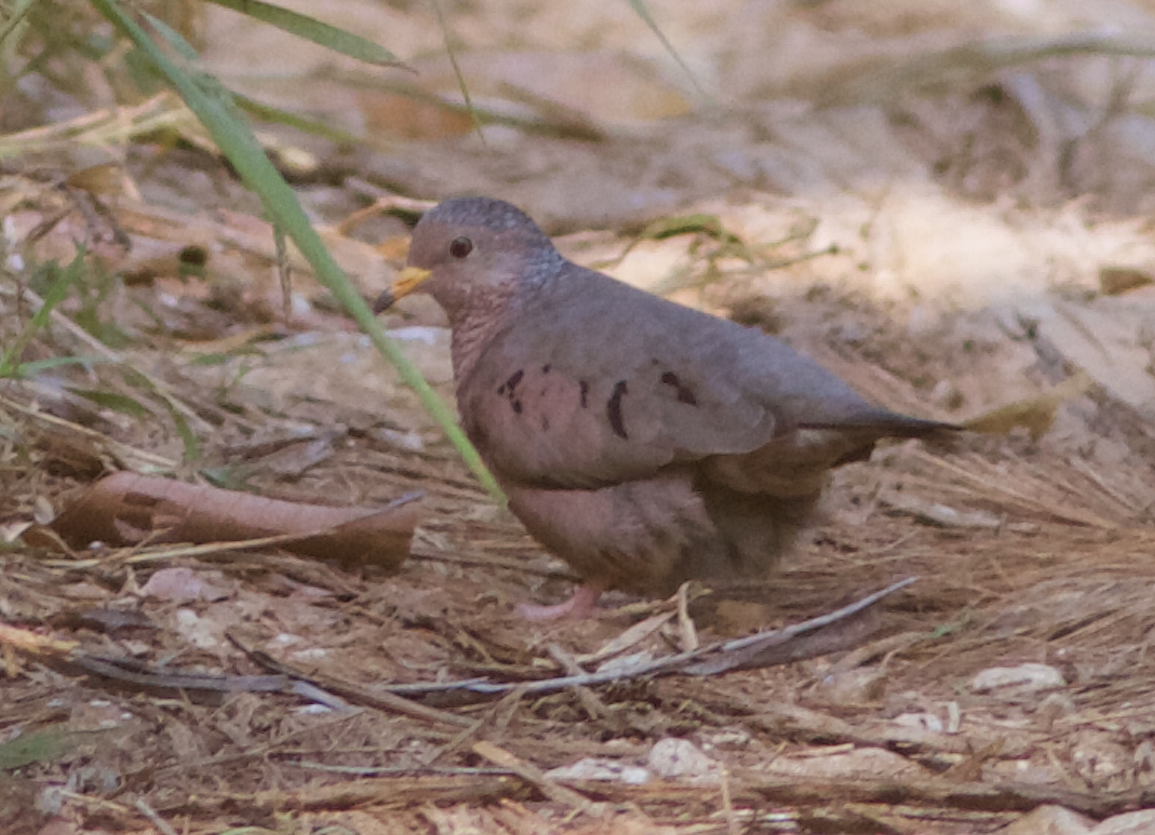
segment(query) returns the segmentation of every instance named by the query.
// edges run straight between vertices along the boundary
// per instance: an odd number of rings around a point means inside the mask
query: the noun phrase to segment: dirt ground
[[[485,494],[419,403],[294,253],[281,257],[259,204],[191,128],[184,142],[84,140],[93,125],[129,118],[126,109],[77,100],[40,116],[63,131],[43,148],[31,144],[28,86],[14,93],[0,120],[20,150],[0,172],[5,257],[0,309],[0,833],[741,833],[1113,833],[1155,831],[1155,612],[1155,240],[1147,214],[1155,175],[1148,6],[948,4],[745,3],[652,12],[692,73],[692,83],[628,4],[521,5],[493,0],[449,9],[462,69],[490,123],[482,140],[460,111],[412,98],[412,84],[452,101],[455,88],[435,14],[422,9],[334,4],[334,22],[378,39],[421,72],[416,79],[349,67],[307,47],[288,51],[262,26],[213,11],[200,18],[205,66],[233,88],[329,121],[366,141],[351,144],[271,126],[262,136],[359,290],[371,299],[392,277],[418,209],[453,193],[482,192],[517,202],[541,222],[567,256],[636,285],[778,335],[886,407],[974,426],[952,445],[890,444],[835,473],[820,517],[774,575],[747,589],[692,587],[668,602],[608,593],[592,620],[540,625],[519,618],[516,603],[559,601],[576,579]],[[418,490],[420,520],[398,569],[292,553],[288,544],[135,542],[65,541],[51,524],[103,475],[122,470],[203,485],[314,505],[376,508]],[[905,578],[916,579],[868,608],[741,670],[640,672],[646,661],[825,615]],[[414,298],[383,318],[397,344],[446,398],[453,396],[444,321],[433,305]],[[119,187],[106,191],[63,181],[111,158]],[[81,243],[87,248],[64,300],[45,303]],[[139,101],[137,115],[171,115],[173,97]],[[285,304],[278,267],[291,264],[292,293]]]

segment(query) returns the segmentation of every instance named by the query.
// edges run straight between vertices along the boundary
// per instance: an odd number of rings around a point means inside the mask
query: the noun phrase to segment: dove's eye
[[[451,255],[459,259],[465,258],[472,251],[473,245],[471,241],[468,237],[458,237],[451,242],[449,249]]]

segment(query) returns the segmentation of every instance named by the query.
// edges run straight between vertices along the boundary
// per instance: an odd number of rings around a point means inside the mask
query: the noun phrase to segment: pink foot
[[[546,606],[521,603],[515,607],[515,611],[528,621],[541,622],[568,619],[580,620],[588,618],[592,615],[593,605],[603,589],[588,585],[578,586],[569,599],[559,604]]]

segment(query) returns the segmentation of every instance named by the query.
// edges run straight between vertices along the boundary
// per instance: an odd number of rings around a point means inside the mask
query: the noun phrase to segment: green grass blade
[[[49,370],[68,365],[82,365],[88,367],[98,363],[107,362],[106,358],[94,356],[65,356],[61,357],[52,357],[41,360],[32,361],[21,363],[14,370],[14,376],[27,379]]]
[[[151,416],[151,411],[134,398],[119,393],[93,389],[86,389],[74,387],[67,387],[68,391],[91,402],[108,409],[136,418],[142,418]]]
[[[379,350],[397,369],[404,382],[413,389],[482,484],[499,502],[504,503],[504,495],[457,423],[452,411],[393,342],[387,338],[370,309],[345,276],[313,228],[291,189],[267,157],[235,106],[230,95],[213,80],[203,75],[193,75],[177,66],[141,28],[116,0],[91,0],[93,6],[126,36],[176,89],[245,182],[260,198],[268,216],[292,238],[321,281],[342,304]]]
[[[198,52],[178,31],[171,27],[163,20],[141,9],[140,13],[157,32],[163,36],[179,55],[187,61],[195,61],[199,56]]]
[[[201,458],[200,442],[180,407],[172,395],[160,389],[152,379],[131,366],[125,366],[122,370],[128,383],[152,394],[162,405],[168,413],[182,442],[185,462],[195,462]]]
[[[263,121],[277,123],[306,133],[333,141],[353,145],[364,142],[364,138],[324,122],[303,116],[255,100],[234,91],[233,98],[237,105],[247,113]]]
[[[16,5],[11,11],[11,16],[0,25],[0,46],[4,45],[8,38],[16,29],[24,19],[31,8],[35,4],[36,0],[19,0]]]
[[[228,8],[269,24],[297,36],[324,46],[334,51],[368,63],[405,67],[393,54],[376,43],[346,31],[284,8],[255,0],[208,0],[218,5]]]
[[[76,257],[64,268],[45,294],[42,306],[34,315],[24,329],[7,347],[0,356],[0,377],[25,376],[19,364],[13,365],[35,334],[46,325],[53,310],[67,295],[82,273],[86,251],[79,246]]]
[[[712,101],[712,96],[705,90],[692,70],[677,51],[657,24],[643,0],[627,0],[628,4],[654,34],[668,53],[685,73],[697,92],[707,99]]]
[[[456,52],[447,22],[444,15],[440,0],[431,0],[440,27],[442,31],[444,45],[464,101],[465,107],[469,113],[475,129],[483,144],[486,144],[480,117],[473,105],[469,91],[463,74],[456,58]]]

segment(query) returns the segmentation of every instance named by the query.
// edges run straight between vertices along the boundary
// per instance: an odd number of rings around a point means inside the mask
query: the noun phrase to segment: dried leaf
[[[1059,406],[1083,394],[1095,382],[1087,373],[1080,371],[1070,378],[1040,395],[1004,406],[966,422],[964,426],[969,430],[985,434],[1008,435],[1014,428],[1023,427],[1029,431],[1033,440],[1038,441],[1052,426]]]
[[[384,508],[342,507],[287,502],[224,489],[120,471],[94,485],[55,520],[54,529],[68,541],[82,546],[92,541],[129,545],[146,541],[224,542],[295,533],[301,537],[283,545],[286,549],[302,555],[396,568],[405,560],[419,512],[409,495]]]

